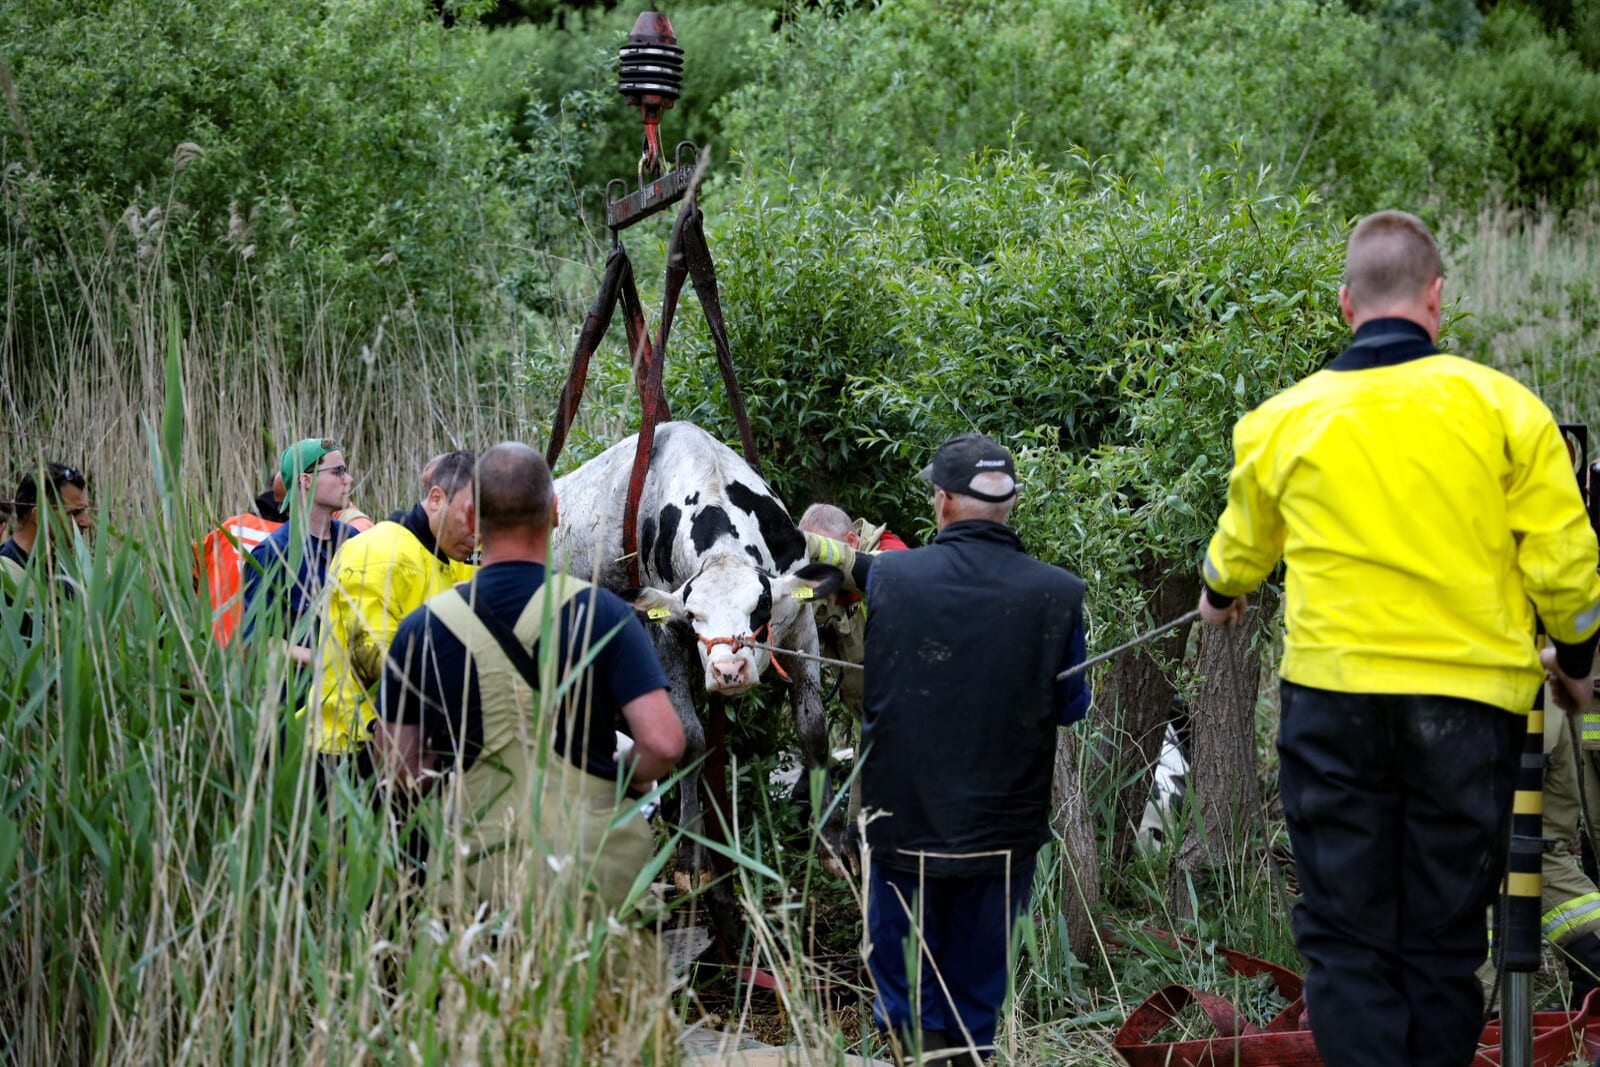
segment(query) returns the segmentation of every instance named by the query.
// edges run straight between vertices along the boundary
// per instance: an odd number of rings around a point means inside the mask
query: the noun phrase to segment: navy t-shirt
[[[602,778],[617,779],[615,730],[628,731],[620,711],[625,704],[669,684],[650,639],[632,608],[605,589],[584,589],[562,609],[560,643],[554,677],[562,679],[598,645],[581,678],[562,695],[563,716],[554,730],[554,749],[576,766]],[[482,708],[476,669],[459,639],[423,605],[404,618],[390,646],[378,713],[386,722],[421,726],[424,746],[439,756],[441,769],[470,769],[482,745]],[[530,598],[545,583],[545,566],[529,562],[506,562],[483,567],[469,586],[457,587],[511,630]],[[530,652],[535,663],[541,663],[541,639]],[[569,714],[587,720],[575,724],[566,720]]]
[[[277,528],[251,552],[244,568],[243,602],[244,636],[249,638],[262,618],[261,611],[282,610],[287,625],[284,634],[294,644],[313,646],[316,642],[315,625],[318,615],[318,600],[325,585],[329,564],[343,542],[358,533],[353,527],[333,519],[328,538],[322,540],[307,532],[298,569],[292,581],[286,572],[291,561],[292,523]]]

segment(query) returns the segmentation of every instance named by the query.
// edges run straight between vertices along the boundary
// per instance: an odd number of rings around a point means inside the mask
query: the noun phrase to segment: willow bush
[[[1019,449],[1041,492],[1028,494],[1016,518],[1033,548],[1084,573],[1103,597],[1146,550],[1188,568],[1222,505],[1230,457],[1229,427],[1238,416],[1338,351],[1346,334],[1335,300],[1342,262],[1342,227],[1313,196],[1279,196],[1261,174],[1230,168],[1208,169],[1197,183],[1171,178],[1129,182],[1080,156],[1069,168],[1053,169],[1025,151],[1000,151],[924,173],[879,206],[834,187],[752,181],[717,203],[713,214],[729,327],[759,438],[786,441],[784,461],[768,473],[791,502],[823,497],[906,531],[925,523],[926,501],[914,472],[943,438],[969,428],[987,432]],[[694,316],[683,316],[671,395],[694,400],[685,411],[733,436],[715,371]]]
[[[1015,141],[1044,162],[1061,167],[1077,145],[1131,179],[1159,171],[1194,179],[1208,166],[1272,167],[1277,192],[1309,187],[1350,214],[1438,197],[1479,200],[1490,172],[1515,183],[1516,166],[1495,169],[1483,122],[1453,85],[1461,58],[1475,54],[1474,44],[1446,42],[1421,22],[1400,31],[1338,5],[1304,0],[1228,0],[1218,3],[1137,3],[1126,0],[1035,0],[950,4],[894,0],[851,10],[829,4],[800,11],[759,53],[756,78],[730,96],[722,111],[730,142],[744,157],[778,176],[786,163],[805,176],[824,176],[860,195],[879,196],[927,167],[931,158],[954,160]]]
[[[482,58],[483,37],[469,22],[448,30],[428,5],[342,0],[338,3],[288,6],[257,0],[222,0],[204,5],[168,0],[135,5],[43,1],[0,6],[0,66],[6,106],[0,109],[0,170],[4,177],[11,278],[30,277],[27,285],[12,284],[7,329],[11,345],[25,353],[48,349],[51,332],[95,310],[76,296],[101,268],[120,273],[149,269],[152,258],[219,300],[267,302],[290,341],[286,355],[298,366],[300,343],[327,331],[372,342],[389,315],[406,308],[425,321],[451,316],[470,324],[504,317],[503,286],[516,260],[526,199],[542,189],[528,172],[554,169],[560,161],[541,151],[514,158],[504,129],[493,121],[471,71]]]

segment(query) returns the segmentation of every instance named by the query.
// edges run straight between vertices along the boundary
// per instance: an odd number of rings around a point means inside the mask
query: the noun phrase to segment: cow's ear
[[[784,593],[796,599],[805,600],[823,599],[838,591],[844,583],[844,574],[838,567],[827,564],[813,563],[806,566],[784,581]]]
[[[675,595],[658,589],[645,587],[626,590],[622,595],[623,599],[629,601],[637,612],[641,612],[652,622],[663,623],[674,620],[683,621],[685,617],[682,601]]]

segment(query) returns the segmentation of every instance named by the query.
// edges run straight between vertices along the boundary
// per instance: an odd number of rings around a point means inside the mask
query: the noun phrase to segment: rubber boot
[[[1559,947],[1565,956],[1571,987],[1571,993],[1568,1004],[1569,1010],[1578,1010],[1590,992],[1600,986],[1600,936],[1587,934]]]
[[[897,1032],[897,1039],[891,1042],[891,1052],[896,1067],[918,1067],[933,1061],[929,1058],[939,1051],[949,1047],[948,1037],[943,1030],[923,1030],[919,1033],[912,1031],[902,1030]]]

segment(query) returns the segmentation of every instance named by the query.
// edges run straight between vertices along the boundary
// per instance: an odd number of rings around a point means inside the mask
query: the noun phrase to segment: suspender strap
[[[482,601],[470,596],[467,585],[457,585],[453,590],[472,610],[477,620],[494,640],[529,686],[537,692],[541,689],[538,666],[528,651],[542,628],[542,610],[546,602],[546,587],[542,586],[530,599],[518,621],[518,630],[522,630],[525,620],[532,619],[528,644],[524,645],[518,633],[506,625],[490,611]]]
[[[481,601],[473,604],[472,587],[464,583],[429,600],[430,611],[464,644],[476,670],[481,707],[483,752],[492,753],[521,734],[527,723],[514,711],[518,677],[536,697],[557,684],[560,655],[544,656],[542,669],[530,652],[547,620],[558,619],[563,610],[588,583],[556,572],[531,597],[512,628],[493,615]],[[554,717],[552,742],[556,750],[569,758],[567,716],[559,714]],[[558,623],[553,640],[559,641],[561,629]]]
[[[553,618],[589,583],[560,574],[552,574],[527,602],[514,627],[508,627],[488,610],[487,606],[471,596],[471,583],[460,584],[430,601],[430,610],[462,643],[475,659],[482,657],[492,647],[496,647],[535,692],[542,688],[539,668],[529,651],[539,639],[546,614]],[[557,587],[552,597],[552,584]]]

